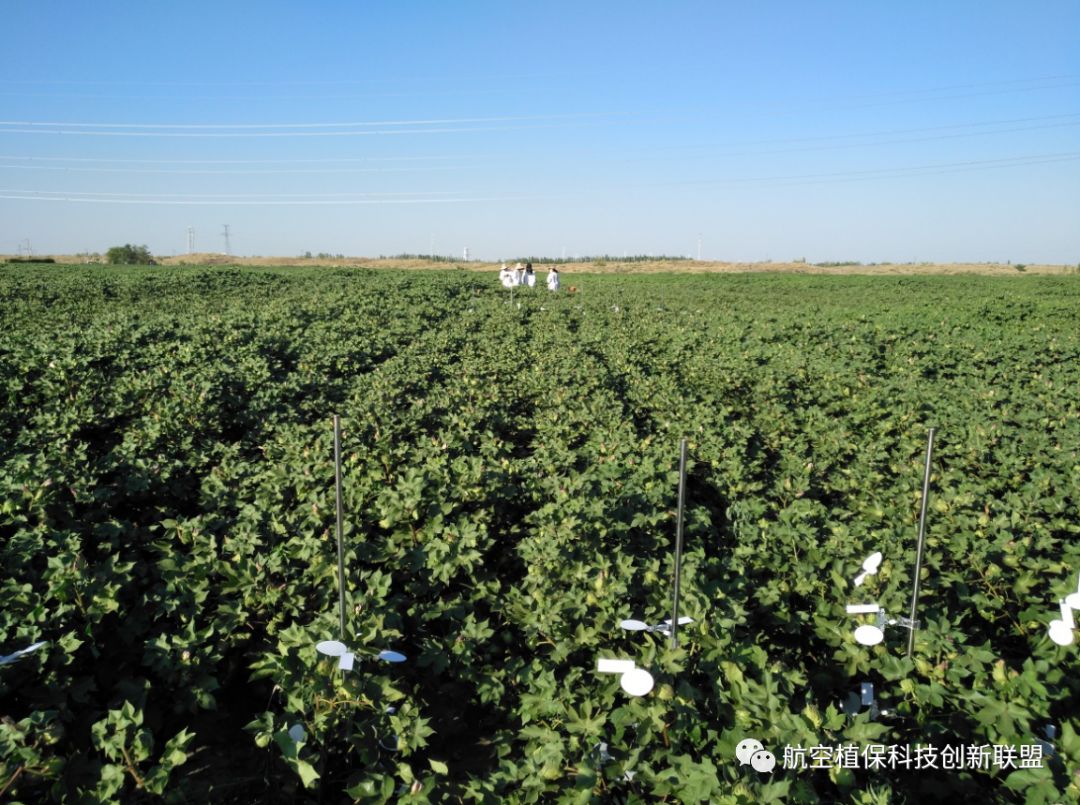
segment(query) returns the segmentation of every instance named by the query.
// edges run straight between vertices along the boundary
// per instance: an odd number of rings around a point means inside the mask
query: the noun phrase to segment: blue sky
[[[39,2],[6,3],[5,57],[0,72],[0,253],[15,253],[29,241],[36,253],[98,251],[124,242],[146,243],[155,254],[184,253],[193,226],[196,251],[224,251],[223,225],[229,223],[233,253],[251,255],[440,253],[492,259],[529,254],[687,254],[727,260],[994,261],[1073,263],[1080,261],[1080,4],[1073,2],[632,2],[227,3]]]

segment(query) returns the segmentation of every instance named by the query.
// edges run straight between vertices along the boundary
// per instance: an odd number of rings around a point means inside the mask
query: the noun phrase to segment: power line
[[[345,192],[307,193],[226,193],[222,194],[160,193],[121,193],[101,191],[41,191],[29,189],[7,189],[6,192],[27,193],[35,193],[39,192],[49,194],[58,192],[69,196],[111,196],[127,198],[219,198],[224,199],[245,198],[284,198],[365,197],[421,196],[452,195],[461,191],[423,191]]]
[[[250,169],[234,170],[95,167],[0,163],[0,169],[53,171],[51,172],[180,175],[304,175],[355,173],[368,174],[452,172],[476,168],[480,164],[390,168],[356,168]],[[909,138],[791,148],[748,151],[722,151],[706,155],[714,157],[749,156],[851,149],[886,145],[948,140],[1018,132],[1080,126],[1080,120],[1050,124]],[[675,159],[674,149],[663,149],[669,153],[644,156],[611,157],[611,161],[621,162],[650,161]],[[872,133],[812,138],[794,139],[789,142],[830,140],[874,137]],[[0,155],[0,159],[20,160],[30,163],[47,160],[58,161],[74,158],[4,157]],[[990,124],[963,124],[963,126],[935,127],[927,129],[913,129],[909,131],[925,131],[966,127]],[[222,159],[218,164],[251,164],[251,160],[233,163]],[[147,160],[143,163],[175,164],[165,160],[152,161]],[[108,159],[82,160],[103,163],[114,162]],[[706,145],[687,149],[691,151],[704,150]],[[289,164],[289,160],[279,160],[278,164]],[[1080,114],[1054,117],[1080,117]],[[743,147],[752,147],[755,143],[746,143]],[[296,159],[297,164],[309,161]],[[187,164],[202,164],[196,160]],[[764,143],[781,141],[760,141]],[[132,161],[114,160],[127,163]]]
[[[598,123],[582,123],[518,126],[475,126],[455,128],[424,128],[347,131],[280,131],[234,132],[144,131],[107,131],[53,128],[0,128],[0,134],[28,134],[102,137],[181,138],[283,138],[314,137],[350,137],[496,132],[533,130],[544,130],[590,126]]]
[[[945,125],[812,137],[771,139],[730,143],[719,145],[677,146],[656,150],[662,153],[645,156],[618,157],[616,161],[667,158],[664,153],[701,151],[718,148],[749,148],[772,144],[821,142],[841,140],[866,139],[915,133],[934,132],[1055,120],[1060,122],[1040,125],[936,135],[924,137],[882,140],[846,145],[826,145],[747,152],[726,152],[728,156],[803,152],[940,140],[1067,127],[1080,125],[1080,113],[1065,114]],[[276,160],[164,160],[3,155],[0,159],[33,162],[37,161],[132,164],[208,164],[212,165],[267,164],[328,164],[379,161],[425,161],[484,158],[490,160],[492,153],[481,155],[426,155]],[[346,136],[350,134],[395,134],[411,132],[350,132],[279,134],[271,133],[235,134],[211,134],[205,136]],[[116,132],[77,132],[68,133],[104,136],[144,136],[140,133]],[[391,169],[341,169],[350,172],[411,172],[408,168]],[[190,171],[194,173],[269,173],[253,171]],[[448,168],[423,168],[423,170],[457,170],[459,166]],[[418,133],[439,133],[450,130],[426,130]],[[162,134],[159,136],[203,136],[183,134]],[[315,170],[302,171],[280,171],[284,173],[319,172]],[[475,128],[460,131],[504,130]],[[26,166],[2,165],[1,167],[18,168]],[[173,173],[178,171],[155,171],[163,173]]]
[[[575,113],[543,115],[423,119],[350,122],[218,124],[142,123],[117,123],[46,121],[0,121],[0,126],[11,126],[124,129],[217,129],[226,130],[271,129],[349,128],[366,127],[451,125],[484,123],[593,118],[618,116],[618,113]]]
[[[389,91],[342,94],[257,95],[179,95],[172,93],[168,95],[114,94],[63,92],[0,92],[0,97],[73,98],[100,100],[142,100],[235,101],[348,100],[378,98],[433,97],[522,94],[519,87],[490,89],[462,88],[435,91],[426,81],[424,89],[412,91]],[[853,101],[880,98],[897,98],[901,96],[931,96],[935,93],[992,87],[1003,88],[989,92],[977,92],[955,97],[976,97],[980,95],[1043,90],[1074,86],[1072,82],[1078,76],[1066,74],[1041,78],[949,85],[919,89],[897,90],[852,96]],[[165,83],[157,82],[132,82],[130,86],[245,86],[224,82]],[[304,82],[266,83],[261,86],[301,86]],[[34,82],[0,82],[0,87],[5,84],[26,85]],[[315,85],[331,86],[337,82],[311,82]],[[76,84],[81,82],[54,82],[55,85]],[[580,84],[581,75],[574,75],[574,80]],[[247,86],[259,86],[259,82],[249,82]],[[361,82],[340,82],[341,86]],[[505,80],[510,76],[499,76]],[[92,85],[97,82],[83,82]]]
[[[905,134],[920,134],[929,132],[950,131],[957,129],[1009,125],[1020,123],[1030,123],[1046,121],[1063,121],[1060,123],[1048,124],[1047,127],[1055,127],[1059,125],[1076,125],[1072,121],[1080,117],[1080,111],[1062,114],[942,125],[938,126],[882,130],[857,133],[791,138],[781,138],[713,144],[705,144],[697,146],[676,146],[656,150],[704,150],[716,148],[731,148],[752,147],[762,145],[780,145],[792,143],[809,143],[835,140],[893,136]],[[1001,131],[1012,131],[1025,129],[1005,129]]]
[[[425,120],[403,120],[324,123],[209,124],[159,123],[124,123],[17,121],[0,121],[0,133],[47,133],[79,134],[86,136],[142,136],[183,137],[202,136],[227,137],[243,136],[258,137],[283,136],[358,136],[369,132],[341,132],[299,133],[299,129],[324,128],[373,128],[381,126],[419,126],[472,124],[477,123],[624,117],[635,118],[640,122],[653,122],[663,117],[626,113],[603,112],[526,116],[503,116],[472,118],[440,118]],[[903,90],[859,96],[855,100],[891,97],[891,101],[833,108],[857,109],[896,103],[941,100],[1076,86],[1080,83],[1072,80],[1052,85],[1019,87],[1013,85],[1053,79],[1022,79],[1013,81],[958,85],[920,90]],[[369,133],[388,134],[417,133],[458,133],[474,131],[518,130],[514,128],[488,128],[403,130],[385,130]],[[1011,88],[949,96],[932,94],[960,89],[986,86]],[[259,132],[241,134],[235,132],[251,130],[288,129],[288,132]],[[216,129],[213,134],[193,134],[185,132],[194,129]],[[822,104],[831,102],[826,99],[814,102],[819,111],[825,109]],[[125,129],[153,129],[154,133],[125,131]],[[692,119],[699,120],[701,115],[696,112]],[[1071,79],[1076,76],[1066,75],[1059,78]]]
[[[1025,131],[1042,130],[1080,126],[1080,120],[1067,122],[1037,126],[1030,126],[921,137],[912,137],[897,139],[874,140],[841,144],[809,146],[790,148],[744,151],[721,151],[705,154],[698,154],[697,158],[724,157],[760,156],[780,154],[849,150],[859,148],[870,148],[885,145],[906,144],[968,138]],[[660,155],[612,158],[621,162],[658,161],[678,159],[672,152],[680,149],[667,149],[669,153]],[[839,135],[837,139],[848,139],[859,135]],[[693,147],[689,151],[703,151],[705,147]]]
[[[891,168],[767,177],[753,177],[730,179],[691,180],[656,183],[647,186],[678,186],[724,184],[791,182],[816,183],[812,180],[822,180],[868,178],[890,178],[908,176],[930,175],[934,173],[965,172],[972,170],[1022,166],[1080,159],[1080,152],[1061,152],[984,160],[973,160],[951,163],[939,163]]]
[[[99,158],[50,156],[0,155],[0,159],[106,163],[141,164],[297,164],[316,163],[406,161],[471,159],[478,155],[439,155],[343,157],[293,159],[256,159],[234,160],[162,159]]]
[[[179,95],[175,94],[163,95],[82,93],[70,92],[0,92],[0,97],[13,98],[42,98],[139,101],[161,100],[180,101],[273,101],[334,101],[387,98],[465,97],[487,95],[520,95],[521,88],[482,89],[459,89],[445,90],[424,89],[415,91],[373,92],[338,94],[266,95]]]
[[[403,198],[383,197],[379,198],[352,196],[345,197],[311,196],[296,197],[274,196],[251,197],[233,196],[223,198],[201,197],[154,196],[131,194],[125,196],[83,192],[17,190],[0,188],[0,198],[8,199],[120,204],[249,206],[302,206],[459,203],[547,200],[561,200],[587,197],[589,193],[565,193],[553,195],[502,196],[472,195],[463,192],[456,196]],[[724,184],[761,184],[767,186],[782,186],[786,184],[811,184],[890,179],[1028,166],[1080,159],[1080,152],[1062,152],[949,163],[938,163],[868,170],[764,177],[692,180],[605,187],[604,192],[646,187],[702,186]]]
[[[304,174],[338,174],[349,173],[360,174],[425,173],[467,170],[475,165],[434,166],[409,168],[315,168],[299,169],[259,169],[237,170],[185,169],[121,168],[19,164],[0,164],[0,169],[31,170],[76,173],[113,173],[181,175],[281,175]]]
[[[54,191],[48,193],[35,191],[21,191],[10,192],[0,188],[0,199],[15,200],[111,204],[128,204],[166,206],[332,206],[377,205],[438,204],[489,202],[500,203],[529,200],[558,200],[566,196],[525,196],[517,197],[495,196],[465,196],[457,198],[376,199],[300,200],[162,200],[129,197],[125,198],[98,198]]]
[[[0,85],[78,85],[101,86],[160,86],[167,87],[190,86],[310,86],[331,85],[340,86],[390,83],[396,81],[414,81],[426,84],[435,81],[456,82],[494,77],[504,80],[517,80],[551,78],[560,75],[573,78],[574,74],[541,73],[476,75],[467,76],[442,74],[426,76],[399,76],[383,78],[316,80],[239,81],[235,80],[229,81],[218,79],[203,81],[166,81],[108,80],[21,79],[0,79]],[[1062,77],[1060,75],[1025,79],[1015,79],[1015,82],[1049,80]]]
[[[218,79],[203,81],[76,80],[24,79],[0,79],[0,86],[118,86],[201,87],[350,86],[381,84],[392,84],[396,82],[417,82],[427,86],[436,80],[458,84],[462,82],[496,78],[500,80],[516,81],[538,79],[569,79],[579,84],[597,77],[605,78],[609,75],[583,74],[578,70],[570,73],[490,74],[466,76],[442,74],[435,76],[400,76],[381,78],[322,80],[232,81]],[[1080,79],[1080,73],[1059,74],[983,82],[970,82],[912,89],[885,90],[851,97],[856,99],[993,87],[1006,87],[1044,82]],[[634,79],[620,73],[619,78]]]

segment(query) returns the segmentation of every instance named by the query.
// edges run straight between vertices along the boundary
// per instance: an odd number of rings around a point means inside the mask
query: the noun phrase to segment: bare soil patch
[[[831,275],[951,275],[964,274],[1014,276],[1080,273],[1074,265],[975,263],[886,263],[867,265],[819,266],[808,263],[780,262],[671,261],[658,260],[653,262],[587,261],[558,265],[560,272],[579,273],[725,273],[768,272]],[[372,258],[366,257],[320,258],[233,256],[215,253],[197,253],[157,258],[161,265],[302,266],[364,267],[425,270],[458,269],[485,272],[498,272],[499,263],[475,261],[446,262],[415,259]],[[85,257],[73,255],[52,255],[58,263],[77,264],[85,262]],[[548,266],[537,263],[539,270],[546,270]]]

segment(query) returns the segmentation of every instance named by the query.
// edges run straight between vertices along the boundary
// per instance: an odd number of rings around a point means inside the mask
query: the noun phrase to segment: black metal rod
[[[679,485],[678,493],[677,526],[674,565],[673,608],[670,629],[670,647],[673,649],[677,648],[677,636],[679,612],[679,600],[681,580],[681,564],[683,541],[687,454],[687,440],[683,438],[680,444]]]
[[[340,445],[341,441],[340,418],[337,414],[333,416],[334,439],[335,480],[336,506],[336,531],[339,593],[339,627],[341,640],[345,641],[345,590],[344,567],[343,532],[343,510],[341,464],[341,452]]]
[[[920,578],[924,552],[925,536],[925,523],[927,511],[932,457],[935,429],[930,427],[928,438],[919,522],[916,561],[914,573],[913,589],[909,616],[910,626],[907,656],[910,660],[913,652],[917,623],[916,617],[920,587]]]

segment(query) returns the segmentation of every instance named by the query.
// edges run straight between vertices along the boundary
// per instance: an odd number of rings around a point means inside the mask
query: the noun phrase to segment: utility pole
[[[187,226],[187,250],[188,254],[194,253],[194,228],[191,226]]]
[[[702,236],[699,232],[697,244],[697,261],[701,261],[702,257]]]
[[[469,248],[467,246],[464,248],[463,261],[468,263],[469,259]]]
[[[231,255],[230,241],[229,228],[229,224],[224,224],[224,229],[223,236],[225,240],[225,247],[226,255]]]

